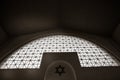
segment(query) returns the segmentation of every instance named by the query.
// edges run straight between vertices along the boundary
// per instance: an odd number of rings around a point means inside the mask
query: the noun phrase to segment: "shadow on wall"
[[[4,0],[3,5],[3,13],[2,20],[3,18],[2,23],[3,21],[2,25],[9,35],[18,35],[25,34],[29,33],[36,32],[48,29],[51,29],[56,27],[58,22],[57,17],[57,0],[16,0],[18,1],[14,0]]]
[[[6,40],[7,36],[6,34],[1,27],[0,25],[0,45]]]
[[[104,35],[111,35],[116,26],[117,26],[118,22],[118,9],[119,11],[118,5],[120,5],[116,2],[112,0],[107,1],[103,0],[65,0],[64,2],[63,0],[62,7],[62,19],[64,27],[73,29],[81,31],[86,32],[97,34]]]
[[[30,33],[54,28],[58,28],[58,26],[61,28],[66,29],[77,30],[80,32],[85,32],[102,35],[107,36],[111,36],[118,23],[118,19],[119,3],[114,0],[108,0],[110,1],[102,0],[60,0],[4,0],[2,6],[2,25],[9,35],[18,35]]]
[[[120,23],[117,28],[115,30],[113,36],[114,40],[116,40],[120,45]]]

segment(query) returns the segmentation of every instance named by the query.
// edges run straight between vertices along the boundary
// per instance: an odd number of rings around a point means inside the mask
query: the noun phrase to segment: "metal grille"
[[[120,64],[118,60],[117,60],[112,56],[105,50],[100,47],[97,45],[91,42],[84,39],[72,36],[62,35],[56,35],[52,36],[49,36],[41,38],[40,38],[29,43],[22,47],[18,50],[14,52],[11,56],[3,61],[0,67],[2,69],[14,69],[19,68],[17,69],[30,68],[40,68],[41,60],[42,60],[42,56],[44,52],[77,52],[79,60],[81,67],[93,67],[110,66],[119,66]]]

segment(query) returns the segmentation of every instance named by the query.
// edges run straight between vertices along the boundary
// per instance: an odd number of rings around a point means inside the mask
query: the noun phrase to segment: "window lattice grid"
[[[22,47],[11,55],[10,57],[3,61],[3,62],[0,67],[1,69],[5,69],[24,68],[40,68],[41,60],[42,60],[42,56],[44,52],[77,52],[79,60],[81,67],[92,67],[109,66],[119,66],[120,64],[115,58],[108,53],[108,52],[97,45],[91,42],[84,39],[72,36],[62,35],[56,35],[52,36],[49,36],[41,38],[40,38],[29,43]]]

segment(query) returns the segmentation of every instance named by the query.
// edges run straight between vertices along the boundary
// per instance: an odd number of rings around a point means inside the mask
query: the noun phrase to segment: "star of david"
[[[64,69],[66,69],[60,65],[56,67],[56,72],[54,73],[56,73],[60,76],[64,73],[65,73]]]

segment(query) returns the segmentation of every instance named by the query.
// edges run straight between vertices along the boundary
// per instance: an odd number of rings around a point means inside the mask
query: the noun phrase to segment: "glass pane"
[[[16,51],[8,58],[4,60],[1,64],[0,68],[3,69],[18,69],[35,68],[40,68],[41,60],[42,60],[42,56],[44,52],[77,52],[79,60],[81,67],[94,67],[111,66],[119,66],[120,64],[120,62],[119,61],[114,58],[116,57],[111,56],[107,51],[95,44],[91,42],[84,39],[73,36],[61,35],[55,35],[53,36],[49,36],[41,38],[40,38],[29,43],[25,45]]]

